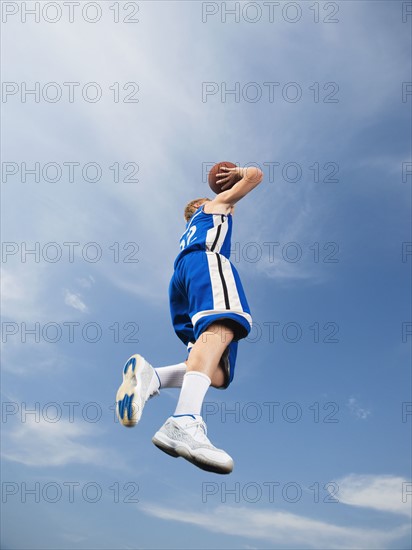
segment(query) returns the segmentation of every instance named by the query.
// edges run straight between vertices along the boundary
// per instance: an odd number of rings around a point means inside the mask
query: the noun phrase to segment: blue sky
[[[410,269],[411,141],[411,95],[402,96],[403,83],[411,82],[411,18],[409,2],[291,2],[272,4],[235,2],[148,2],[84,2],[70,14],[62,3],[40,2],[39,22],[23,12],[34,3],[3,2],[2,47],[3,82],[2,125],[2,547],[11,549],[254,548],[376,548],[403,549],[410,548],[411,486]],[[183,208],[188,199],[210,194],[205,177],[207,167],[220,160],[260,165],[266,177],[260,186],[235,209],[232,258],[242,278],[255,323],[251,336],[240,345],[234,383],[227,391],[209,390],[203,408],[212,441],[235,457],[235,472],[222,478],[160,453],[150,438],[174,410],[178,390],[167,390],[147,404],[141,423],[133,430],[122,429],[114,418],[113,405],[124,362],[133,353],[140,353],[156,367],[183,361],[186,350],[173,333],[168,310],[168,284],[184,227]],[[38,169],[39,176],[23,175],[25,167]],[[38,97],[24,94],[38,84]],[[97,89],[102,99],[92,101]],[[239,16],[224,13],[235,8]]]

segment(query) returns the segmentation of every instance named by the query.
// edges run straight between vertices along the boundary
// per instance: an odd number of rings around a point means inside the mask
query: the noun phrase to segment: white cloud
[[[366,475],[350,474],[336,482],[339,488],[336,497],[341,502],[350,505],[371,508],[382,511],[390,512],[405,515],[409,517],[412,516],[412,509],[411,505],[412,497],[412,486],[411,481],[404,478],[388,475]]]
[[[97,433],[96,424],[76,423],[61,419],[56,422],[48,422],[46,416],[52,419],[58,409],[50,407],[44,414],[41,410],[37,417],[33,415],[27,415],[26,422],[14,426],[8,432],[3,434],[2,457],[7,460],[34,467],[57,467],[75,463],[80,464],[87,464],[111,467],[115,466],[121,468],[125,466],[125,461],[113,450],[100,447],[92,442]]]
[[[73,293],[66,289],[65,292],[65,304],[74,308],[84,313],[88,311],[88,309],[84,302],[82,300],[79,294]]]
[[[95,279],[92,275],[88,275],[88,277],[82,277],[76,278],[76,281],[81,287],[86,288],[91,288],[91,286],[95,283]]]
[[[39,307],[43,300],[43,286],[45,274],[45,266],[30,262],[26,264],[22,263],[1,267],[1,299],[3,316],[10,319],[29,321],[34,320],[39,321],[44,315],[44,307]]]
[[[24,288],[20,285],[16,279],[12,277],[11,273],[3,267],[1,269],[1,284],[2,296],[3,300],[13,300],[20,299],[24,294]]]
[[[2,369],[14,375],[21,376],[28,376],[49,375],[51,371],[55,374],[60,372],[65,369],[68,363],[68,358],[57,346],[49,343],[41,338],[43,337],[42,330],[43,326],[39,324],[27,327],[37,333],[35,334],[25,334],[22,324],[7,322],[3,322],[3,332],[7,323],[8,330],[17,329],[16,335],[8,335],[6,343],[2,344]],[[36,342],[37,337],[41,339]],[[54,335],[58,334],[55,330]],[[53,328],[50,331],[50,336]]]
[[[20,261],[16,257],[11,265],[3,266],[1,270],[1,294],[2,316],[13,322],[26,323],[28,327],[33,327],[35,323],[43,323],[70,320],[74,312],[69,314],[62,301],[58,297],[63,293],[60,285],[62,279],[67,277],[64,263],[52,266],[44,261],[35,261],[32,257],[25,262]],[[80,294],[66,289],[64,293],[64,303],[69,306],[81,312],[87,312],[88,309]]]
[[[371,414],[371,410],[361,407],[358,401],[355,397],[351,397],[348,401],[347,406],[352,414],[358,418],[364,420],[368,418]]]
[[[404,525],[391,529],[373,529],[345,526],[341,526],[278,510],[256,509],[241,507],[219,506],[211,510],[198,512],[147,504],[141,507],[146,513],[165,520],[171,520],[194,525],[218,533],[253,539],[262,539],[283,548],[299,548],[332,549],[387,548],[395,541],[409,533],[409,525]]]

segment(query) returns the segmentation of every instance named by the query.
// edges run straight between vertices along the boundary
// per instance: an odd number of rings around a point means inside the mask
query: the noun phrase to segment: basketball
[[[218,194],[222,192],[222,186],[216,183],[219,179],[215,177],[218,173],[222,172],[221,167],[225,166],[229,168],[234,168],[237,166],[230,162],[226,161],[222,161],[214,165],[209,172],[208,177],[208,182],[210,187],[214,193]],[[239,175],[238,181],[242,178]]]

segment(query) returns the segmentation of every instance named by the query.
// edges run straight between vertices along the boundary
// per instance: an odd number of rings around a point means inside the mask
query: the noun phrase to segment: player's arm
[[[216,175],[216,183],[222,186],[222,192],[217,195],[212,201],[216,204],[221,204],[227,206],[232,206],[249,193],[263,180],[263,172],[258,168],[253,166],[244,168],[239,167],[233,168],[227,168],[226,166],[222,166],[222,171]]]

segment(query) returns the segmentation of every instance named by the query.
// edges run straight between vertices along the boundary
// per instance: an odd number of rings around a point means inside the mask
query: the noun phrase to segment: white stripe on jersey
[[[223,215],[217,214],[213,214],[213,223],[214,227],[208,230],[206,236],[206,250],[219,253],[224,242],[227,234],[229,224],[226,216],[226,220],[222,221]]]

